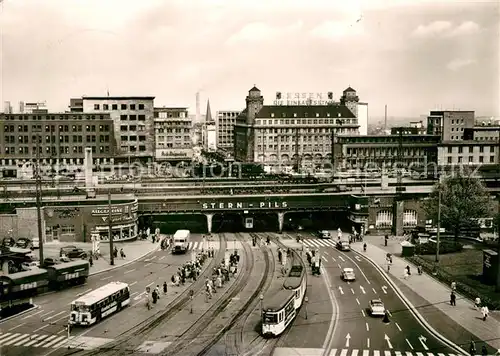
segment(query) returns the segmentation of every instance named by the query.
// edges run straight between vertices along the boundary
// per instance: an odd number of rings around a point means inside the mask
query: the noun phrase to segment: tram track
[[[191,287],[187,289],[180,294],[160,313],[155,314],[139,323],[132,326],[119,335],[110,343],[99,348],[78,353],[83,356],[106,355],[126,355],[133,354],[137,348],[145,339],[147,333],[161,324],[170,320],[188,305],[191,300],[190,291],[193,290],[193,297],[204,291],[204,279],[208,276],[210,276],[213,269],[224,257],[226,252],[227,240],[224,234],[219,234],[220,247],[216,255],[204,269],[196,281],[192,283]],[[125,308],[122,312],[126,312]]]
[[[272,259],[269,255],[269,249],[263,249],[259,250],[263,253],[264,270],[261,277],[258,281],[257,287],[252,286],[251,278],[257,268],[253,257],[253,252],[249,244],[241,238],[241,234],[237,234],[238,240],[241,241],[245,255],[246,264],[244,270],[239,274],[238,279],[225,293],[223,297],[210,309],[205,313],[183,334],[182,339],[178,341],[166,350],[165,355],[206,355],[234,326],[242,317],[260,293],[267,280]],[[239,294],[245,294],[243,305],[236,308],[228,308],[229,316],[225,309],[232,302],[239,303],[233,299]],[[246,297],[246,293],[251,293],[250,297]]]

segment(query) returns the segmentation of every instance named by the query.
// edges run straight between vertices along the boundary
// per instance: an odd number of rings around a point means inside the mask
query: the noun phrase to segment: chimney
[[[196,123],[200,123],[201,122],[201,118],[200,101],[200,94],[198,91],[196,94]]]

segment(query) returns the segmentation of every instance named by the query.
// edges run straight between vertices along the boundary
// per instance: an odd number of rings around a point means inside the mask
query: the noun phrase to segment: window
[[[482,153],[484,152],[484,146],[480,146],[479,148],[479,152]]]
[[[463,148],[461,145],[458,149],[458,153],[463,153]]]
[[[103,110],[109,110],[109,105],[107,104],[103,104]]]
[[[482,156],[479,157],[479,162],[482,163],[483,163],[484,159],[484,157]],[[472,158],[471,156],[470,158]],[[471,160],[470,161],[471,163]]]
[[[120,127],[120,131],[128,131],[128,126],[126,125],[121,125]]]
[[[139,110],[144,110],[144,104],[139,104],[138,106]]]
[[[145,115],[138,115],[138,120],[141,121],[145,121]]]
[[[136,120],[137,116],[135,115],[130,115],[129,118],[129,120],[134,121]]]
[[[118,105],[116,104],[112,104],[112,110],[117,110],[118,109]]]
[[[448,160],[448,164],[451,164],[452,162],[452,157],[448,157],[447,162]]]
[[[473,153],[473,147],[471,146],[469,146],[469,153]]]
[[[120,115],[120,120],[123,121],[127,120],[127,115]]]
[[[100,105],[98,104],[94,104],[94,110],[100,110]]]
[[[127,110],[127,105],[125,104],[121,104],[121,110]]]
[[[495,157],[494,156],[490,156],[490,163],[494,163],[495,159]]]
[[[452,153],[452,147],[448,147],[448,153]]]
[[[130,110],[136,110],[136,105],[134,104],[130,104]]]
[[[470,156],[468,158],[469,163],[472,163],[473,162],[473,158],[474,157]],[[481,163],[483,157],[481,155],[480,160]]]

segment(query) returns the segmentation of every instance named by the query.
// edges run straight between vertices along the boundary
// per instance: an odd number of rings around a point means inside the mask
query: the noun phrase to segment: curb
[[[385,270],[369,257],[355,250],[352,250],[357,254],[361,256],[371,263],[379,272],[383,277],[391,286],[398,296],[403,302],[408,309],[417,320],[421,326],[425,328],[426,330],[440,341],[457,352],[462,355],[470,356],[470,354],[454,343],[443,336],[431,326],[406,297],[399,288],[386,273]]]
[[[161,246],[161,243],[158,243],[153,249],[146,253],[137,257],[137,258],[128,261],[121,265],[107,268],[102,270],[89,273],[89,276],[92,276],[97,275],[101,273],[107,272],[126,266],[136,262],[137,261],[159,250]]]
[[[9,320],[13,319],[28,313],[35,309],[38,309],[39,307],[38,305],[34,304],[29,308],[21,312],[6,318],[0,320],[0,324],[1,324],[8,321]]]

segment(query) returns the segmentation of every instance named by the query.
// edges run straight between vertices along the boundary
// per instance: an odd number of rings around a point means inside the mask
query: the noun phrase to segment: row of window
[[[500,138],[497,136],[477,136],[473,139],[477,141],[490,140],[497,140]]]
[[[189,148],[193,145],[189,142],[179,143],[163,143],[161,142],[157,144],[159,148]]]
[[[332,139],[328,136],[301,136],[297,137],[291,136],[265,136],[263,137],[257,137],[257,142],[279,142],[277,141],[284,142],[325,142],[330,145]]]
[[[123,121],[128,121],[126,120],[133,121],[145,121],[146,119],[145,115],[120,115],[120,120]]]
[[[146,141],[146,136],[142,136],[142,135],[140,136],[122,136],[120,137],[121,141]]]
[[[260,119],[256,120],[256,125],[292,125],[296,124],[317,125],[356,125],[359,121],[356,119],[325,119],[278,119],[270,120]]]
[[[84,158],[41,158],[40,161],[42,165],[55,165],[59,164],[78,165],[82,165],[84,162]],[[26,162],[30,162],[35,163],[37,159],[33,158],[25,158],[21,159],[0,159],[0,166],[16,166],[20,167]],[[102,164],[113,163],[113,159],[101,158],[93,158],[93,164],[96,165]],[[52,152],[46,152],[49,154]]]
[[[131,146],[121,145],[120,149],[122,153],[128,153],[141,152],[145,152],[146,150],[146,146],[142,145],[138,146],[132,145]]]
[[[360,148],[347,148],[346,153],[349,157],[351,155],[374,156],[385,156],[394,157],[398,155],[398,148],[378,148],[374,149]],[[427,153],[425,149],[413,148],[404,148],[402,151],[402,157],[409,156],[423,156]]]
[[[464,157],[453,157],[447,157],[447,162],[448,164],[459,163],[466,163],[464,162],[473,163],[495,163],[495,156],[489,156],[489,160],[488,157],[480,156],[478,157],[478,161],[475,161],[473,156],[470,156],[464,160]]]
[[[295,151],[296,149],[296,145],[275,145],[272,144],[268,145],[257,145],[257,151],[261,151],[268,150],[275,151],[279,149],[282,151]],[[301,149],[305,151],[323,152],[328,151],[329,153],[330,148],[328,147],[316,144],[306,144],[304,145],[299,145],[299,150]]]
[[[290,128],[284,128],[280,129],[278,128],[274,128],[256,129],[256,135],[260,135],[273,133],[278,134],[292,134],[297,135],[295,134],[316,133],[326,133],[331,134],[333,129],[335,133],[342,134],[346,134],[353,133],[358,130],[354,128],[347,128],[342,128],[300,128],[296,129]]]
[[[42,136],[32,136],[30,142],[30,137],[26,135],[24,136],[19,136],[16,142],[16,137],[11,135],[4,137],[4,144],[17,144],[15,143],[23,144],[28,144],[30,143],[35,144],[38,142],[43,144],[45,142],[46,144],[63,143],[68,143],[71,141],[75,143],[83,142],[83,135],[74,135],[70,136],[68,135],[64,135],[58,136],[58,141],[56,140],[57,136],[53,135],[49,136],[45,136],[45,140],[42,139]],[[98,142],[105,143],[110,142],[110,135],[99,135]],[[97,142],[97,135],[86,135],[86,142]],[[69,139],[72,137],[72,140]]]
[[[469,146],[464,148],[463,146],[458,146],[456,150],[453,150],[454,147],[450,146],[446,149],[448,153],[453,153],[453,151],[457,151],[458,149],[458,153],[462,153],[468,149],[468,153],[472,153],[475,151],[479,151],[480,153],[487,152],[488,152],[488,147],[489,147],[489,152],[494,154],[495,150],[495,146],[490,146],[486,146],[486,150],[485,151],[485,146]],[[473,149],[476,148],[476,150]]]
[[[128,104],[130,105],[124,104],[120,104],[120,106],[117,104],[110,104],[112,105],[106,104],[98,104],[94,104],[94,110],[98,111],[102,109],[103,111],[114,110],[118,110],[118,107],[120,107],[120,110],[132,110],[130,111],[137,110],[144,110],[146,105],[142,104]]]
[[[166,119],[171,118],[187,118],[188,116],[188,111],[172,112],[156,111],[155,109],[154,116],[156,118]]]
[[[51,147],[38,147],[40,155],[44,153],[53,155],[62,154],[83,154],[83,146],[59,146],[59,150],[56,149],[58,148],[53,146]],[[36,154],[37,152],[37,147],[32,147],[30,152],[30,146],[22,146],[20,147],[5,147],[5,155],[15,155],[19,154],[23,155]],[[99,146],[99,150],[95,146],[91,146],[92,152],[97,153],[106,154],[110,152],[110,146]]]
[[[17,132],[23,132],[27,133],[31,131],[34,132],[42,132],[42,125],[18,125]],[[83,125],[72,125],[70,131],[70,125],[58,125],[58,132],[82,132],[83,128]],[[88,132],[92,131],[93,132],[97,131],[97,126],[99,131],[104,132],[110,131],[110,125],[85,125],[85,130]],[[8,132],[12,133],[16,132],[15,129],[15,125],[4,125],[4,132]],[[45,125],[45,132],[56,132],[57,125]]]
[[[156,129],[156,131],[157,134],[170,133],[190,133],[191,130],[188,128],[183,129],[181,128],[172,129],[170,128],[165,129],[161,128]]]
[[[0,115],[0,119],[9,120],[13,121],[16,120],[34,121],[35,120],[43,121],[52,120],[108,120],[111,118],[107,115],[99,115],[75,114],[71,114],[49,115],[18,115],[20,114],[12,115]]]
[[[120,127],[120,131],[122,132],[131,131],[145,131],[146,127],[142,125],[121,125]]]
[[[174,136],[157,136],[156,141],[159,142],[165,141],[169,142],[170,141],[174,141]],[[184,136],[176,135],[175,138],[175,140],[182,140],[191,142],[191,137],[189,136]]]

